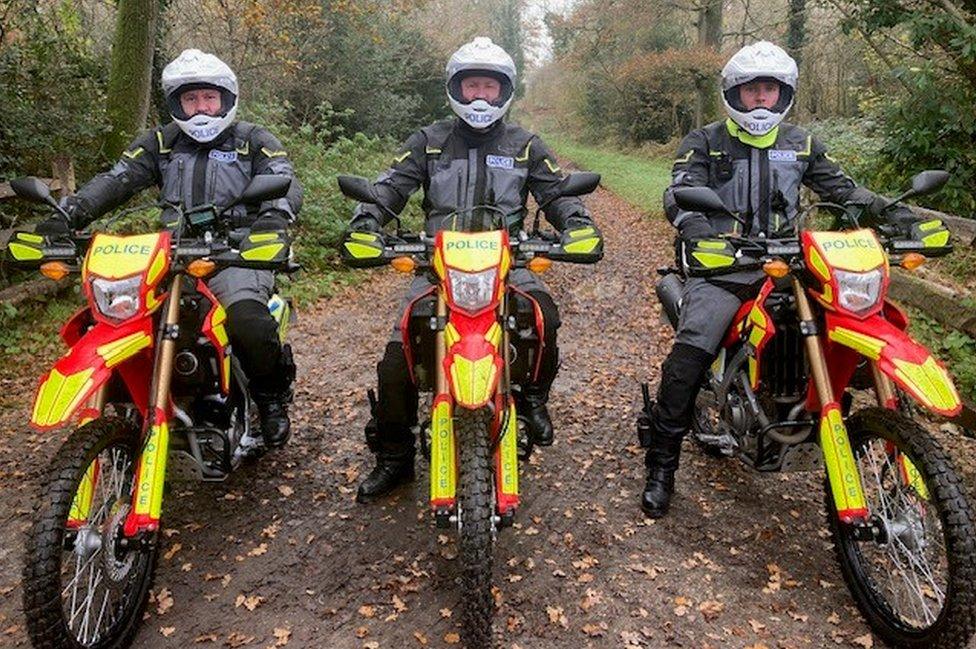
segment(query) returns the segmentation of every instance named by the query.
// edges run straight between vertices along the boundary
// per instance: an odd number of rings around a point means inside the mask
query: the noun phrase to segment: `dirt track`
[[[637,506],[643,471],[633,429],[641,380],[651,380],[671,341],[653,298],[654,269],[668,261],[670,232],[603,190],[588,201],[607,234],[607,258],[596,267],[555,266],[548,276],[565,323],[560,331],[563,365],[550,402],[558,432],[556,445],[535,454],[521,481],[524,499],[515,528],[501,532],[496,557],[499,608],[495,626],[499,647],[774,647],[873,646],[869,631],[854,608],[828,549],[818,476],[758,476],[734,462],[707,459],[687,446],[672,514],[662,522],[646,523]],[[156,584],[173,603],[162,615],[152,602],[136,645],[142,647],[231,646],[265,647],[287,641],[288,647],[451,647],[460,598],[454,538],[436,529],[426,510],[426,473],[422,460],[416,485],[377,505],[359,506],[353,500],[355,485],[370,463],[361,434],[367,415],[364,398],[406,280],[386,271],[302,314],[292,337],[301,364],[291,445],[232,476],[224,485],[175,484],[164,503],[166,538]],[[19,581],[24,533],[37,472],[58,443],[56,437],[24,433],[32,381],[0,386],[0,496],[0,646],[26,645]],[[973,467],[976,442],[958,441],[951,446]]]

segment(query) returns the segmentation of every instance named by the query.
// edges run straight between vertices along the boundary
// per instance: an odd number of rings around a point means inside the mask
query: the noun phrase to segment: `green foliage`
[[[976,341],[961,332],[947,330],[934,320],[916,309],[909,309],[911,319],[910,333],[930,349],[937,358],[944,361],[955,380],[960,394],[972,401],[976,401]]]
[[[39,9],[11,10],[3,25],[8,41],[0,45],[0,103],[3,107],[3,117],[0,121],[0,181],[28,173],[50,177],[52,158],[60,153],[73,156],[77,173],[83,178],[97,168],[101,161],[99,149],[91,143],[100,141],[107,127],[104,105],[107,62],[104,52],[98,52],[86,33],[80,29],[79,18],[70,2],[56,4],[54,15],[44,13]]]

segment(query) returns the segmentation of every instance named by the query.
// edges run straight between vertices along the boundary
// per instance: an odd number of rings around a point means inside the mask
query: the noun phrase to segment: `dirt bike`
[[[783,238],[729,237],[735,259],[699,276],[762,269],[767,276],[757,296],[739,309],[697,399],[691,434],[694,441],[712,456],[734,456],[759,473],[826,469],[825,501],[836,557],[854,600],[875,633],[892,645],[910,647],[963,647],[976,628],[976,524],[963,486],[945,451],[915,416],[917,407],[948,418],[960,413],[961,402],[946,368],[907,333],[908,316],[887,299],[890,262],[913,270],[928,257],[949,253],[948,232],[937,220],[920,224],[917,238],[881,235],[859,227],[856,209],[829,203],[816,203],[798,214],[794,236]],[[730,216],[744,225],[709,187],[676,189],[675,198],[681,209]],[[681,277],[668,268],[656,289],[665,314],[675,328],[680,314]],[[945,172],[928,171],[915,176],[912,189],[889,204],[938,189],[949,178]],[[804,220],[816,209],[834,210],[844,231],[815,231],[804,228]],[[872,388],[878,405],[852,407],[855,388]],[[649,394],[644,384],[645,413],[637,426],[645,443],[650,440]]]
[[[508,285],[510,269],[524,268],[541,274],[555,261],[594,263],[602,257],[602,241],[594,235],[562,247],[556,238],[539,233],[538,216],[548,202],[562,196],[578,196],[592,192],[601,180],[598,174],[574,173],[563,180],[558,193],[538,208],[532,237],[520,230],[516,236],[509,235],[509,216],[489,204],[447,216],[443,221],[448,227],[434,236],[403,234],[397,217],[380,203],[367,179],[340,175],[339,184],[345,196],[380,207],[397,221],[397,237],[352,231],[343,244],[345,261],[356,268],[389,265],[402,272],[430,274],[433,283],[430,291],[414,300],[402,316],[403,343],[412,379],[421,391],[433,391],[430,420],[422,426],[421,444],[430,464],[430,506],[438,527],[456,529],[459,536],[459,560],[462,567],[462,637],[470,649],[490,646],[494,604],[491,590],[494,546],[499,529],[512,525],[519,502],[519,456],[531,453],[531,442],[520,429],[515,392],[539,373],[544,316],[534,298]]]
[[[31,426],[43,432],[78,424],[55,454],[42,479],[26,547],[23,600],[29,637],[35,647],[128,647],[139,628],[157,563],[164,481],[181,478],[215,481],[224,479],[246,458],[264,452],[246,380],[228,342],[224,311],[202,279],[222,268],[233,266],[290,272],[298,267],[290,260],[290,244],[285,233],[229,233],[234,244],[219,241],[219,216],[237,204],[251,205],[286,195],[290,179],[258,175],[234,203],[221,209],[210,204],[185,211],[181,205],[162,205],[178,216],[177,229],[134,236],[79,232],[56,238],[28,232],[14,232],[6,254],[18,266],[37,269],[55,280],[77,271],[88,303],[63,326],[60,335],[70,350],[41,378],[31,413]],[[32,177],[11,182],[17,195],[61,211],[45,184]],[[276,294],[269,304],[283,340],[289,320],[290,304]]]

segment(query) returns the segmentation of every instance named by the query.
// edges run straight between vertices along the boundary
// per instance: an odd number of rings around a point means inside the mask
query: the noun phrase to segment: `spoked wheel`
[[[899,647],[965,647],[976,629],[976,526],[960,480],[944,451],[923,427],[897,412],[871,407],[854,414],[847,424],[857,465],[863,481],[872,530],[868,533],[839,523],[831,496],[827,495],[827,511],[836,552],[846,582],[858,606],[875,632],[891,645]]]
[[[43,481],[27,542],[24,572],[24,610],[33,647],[51,649],[86,647],[113,649],[128,646],[138,629],[151,585],[157,557],[155,544],[125,542],[121,531],[132,501],[135,465],[139,451],[139,431],[131,421],[115,418],[101,418],[81,427],[71,435],[56,454]]]
[[[497,526],[495,514],[495,492],[491,458],[490,427],[492,416],[488,410],[471,411],[457,408],[454,423],[459,450],[460,461],[458,511],[459,539],[459,557],[462,569],[463,602],[461,624],[465,644],[468,649],[486,649],[492,644],[492,620],[494,609],[492,590],[493,552]]]

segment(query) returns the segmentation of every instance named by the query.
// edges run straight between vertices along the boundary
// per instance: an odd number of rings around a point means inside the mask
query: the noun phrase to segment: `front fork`
[[[804,288],[794,276],[792,281],[800,322],[800,326],[811,368],[812,377],[821,408],[819,430],[819,439],[824,457],[828,481],[839,518],[844,523],[866,523],[868,513],[861,479],[853,454],[840,406],[833,393],[829,372],[812,309]]]
[[[181,296],[182,276],[178,274],[173,281],[160,327],[160,333],[149,404],[147,422],[143,425],[149,429],[145,435],[135,475],[135,488],[133,492],[131,509],[125,523],[124,532],[126,537],[158,531],[169,444],[169,424],[171,413],[170,390],[178,332],[179,310]]]
[[[436,378],[431,417],[430,503],[439,527],[448,527],[455,509],[458,478],[458,457],[456,440],[453,429],[453,401],[444,368],[444,361],[447,353],[444,330],[448,317],[448,309],[444,296],[438,293],[436,316],[438,327],[435,336],[435,358]],[[510,392],[510,352],[506,297],[498,308],[502,324],[501,349],[504,360],[504,372],[495,403],[500,437],[495,449],[495,475],[496,507],[503,521],[510,521],[519,502],[517,434],[518,424],[515,404]]]

